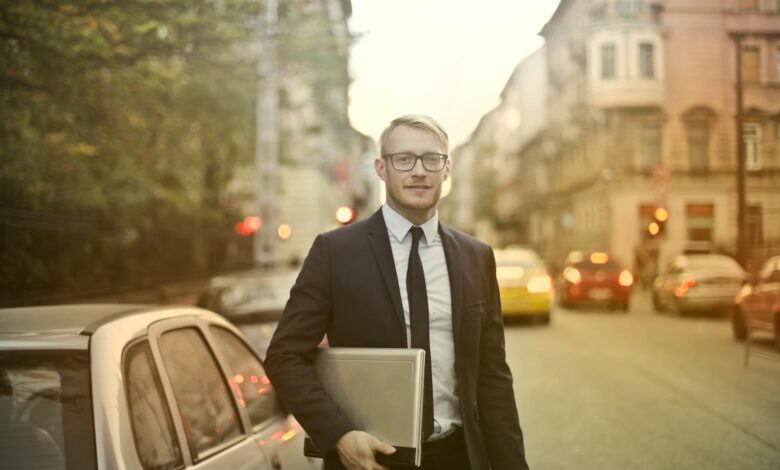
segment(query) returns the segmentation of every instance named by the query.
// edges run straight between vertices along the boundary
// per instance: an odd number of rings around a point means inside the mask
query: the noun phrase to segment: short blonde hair
[[[400,126],[406,126],[424,130],[433,134],[445,147],[445,152],[448,152],[448,136],[440,124],[432,118],[424,115],[414,114],[408,114],[394,119],[382,133],[379,140],[380,154],[384,154],[384,146],[389,136],[394,129]]]

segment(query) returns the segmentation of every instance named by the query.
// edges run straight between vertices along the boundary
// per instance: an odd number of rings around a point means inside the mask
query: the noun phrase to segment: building
[[[704,241],[734,253],[737,236],[737,73],[739,60],[743,94],[742,144],[746,155],[746,237],[756,262],[770,251],[780,249],[780,2],[773,0],[563,0],[540,34],[545,38],[547,77],[545,126],[515,152],[516,166],[512,176],[517,191],[500,191],[498,207],[514,205],[524,241],[535,246],[557,265],[573,249],[604,249],[626,264],[633,267],[638,253],[688,241]],[[647,231],[657,207],[667,208],[669,216],[659,235]]]
[[[316,235],[337,227],[336,210],[343,205],[354,207],[357,219],[363,217],[373,208],[378,191],[371,163],[375,154],[373,141],[350,126],[347,113],[349,80],[348,57],[351,38],[346,24],[351,12],[351,2],[347,0],[291,0],[279,3],[276,45],[278,55],[277,72],[279,88],[279,160],[275,172],[276,191],[274,202],[276,209],[276,226],[264,225],[261,230],[271,231],[272,261],[303,261]],[[246,215],[257,212],[255,192],[264,188],[256,188],[254,168],[248,168],[239,174],[233,185]]]
[[[524,241],[525,221],[520,212],[521,186],[516,183],[519,167],[518,151],[536,138],[546,124],[546,78],[547,72],[545,51],[542,47],[518,64],[501,93],[499,105],[482,118],[467,142],[453,150],[452,190],[443,203],[443,210],[448,212],[447,218],[455,227],[475,234],[481,239],[500,246]]]

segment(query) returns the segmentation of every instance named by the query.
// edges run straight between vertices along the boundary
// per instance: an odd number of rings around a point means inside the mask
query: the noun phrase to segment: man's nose
[[[412,175],[417,176],[425,176],[427,175],[427,171],[425,169],[423,165],[422,159],[417,158],[415,162],[413,167],[411,170]]]

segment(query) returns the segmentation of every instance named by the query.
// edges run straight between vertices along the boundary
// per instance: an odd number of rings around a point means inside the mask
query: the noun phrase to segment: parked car
[[[495,251],[497,270],[497,279],[500,292],[503,316],[508,317],[535,317],[547,324],[550,319],[550,313],[553,296],[553,285],[552,280],[542,259],[535,251],[525,248],[514,247]]]
[[[198,306],[215,312],[224,316],[234,323],[278,321],[289,297],[290,291],[298,275],[298,270],[275,270],[251,269],[235,273],[218,276],[210,280],[208,285],[197,301]]]
[[[606,305],[624,312],[628,312],[630,304],[630,299],[634,278],[630,271],[624,269],[618,261],[605,252],[591,252],[573,251],[567,257],[562,270],[559,283],[560,287],[560,302],[563,307],[573,307],[579,305]]]
[[[652,288],[652,298],[655,309],[660,312],[672,311],[684,314],[690,312],[705,312],[718,313],[733,309],[735,297],[748,279],[747,274],[733,258],[720,254],[691,254],[677,256],[671,259],[665,271],[654,280]]]
[[[780,349],[780,256],[776,256],[769,259],[762,265],[755,284],[745,284],[736,298],[736,307],[733,312],[732,320],[733,332],[735,339],[740,340],[746,339],[747,331],[747,320],[750,319],[752,327],[765,330],[774,334],[775,345]]]
[[[216,313],[192,307],[158,307],[123,305],[72,305],[68,306],[0,309],[0,468],[137,469],[145,468],[248,469],[321,469],[321,461],[307,458],[302,455],[304,432],[296,420],[284,411],[263,369],[263,365],[234,326]]]

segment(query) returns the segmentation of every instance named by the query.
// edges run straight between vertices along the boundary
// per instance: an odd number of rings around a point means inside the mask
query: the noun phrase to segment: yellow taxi
[[[527,248],[512,247],[495,251],[497,270],[496,274],[500,292],[502,310],[504,317],[535,317],[547,324],[550,319],[550,313],[554,295],[552,279],[547,270],[543,260],[536,252]]]

